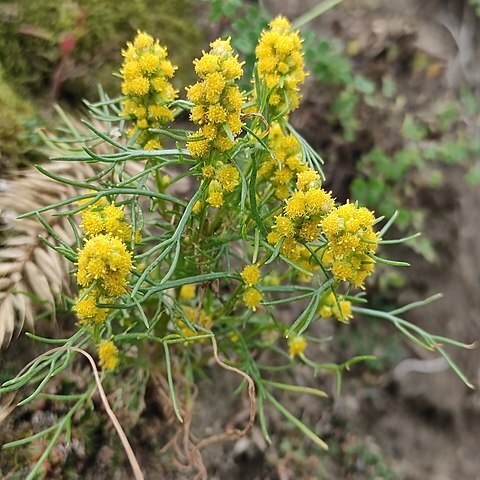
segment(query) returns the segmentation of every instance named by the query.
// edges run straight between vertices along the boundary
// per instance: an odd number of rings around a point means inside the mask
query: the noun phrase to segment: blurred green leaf
[[[415,141],[419,141],[427,137],[428,131],[427,127],[421,123],[414,120],[408,113],[405,117],[402,127],[402,132],[406,139]]]

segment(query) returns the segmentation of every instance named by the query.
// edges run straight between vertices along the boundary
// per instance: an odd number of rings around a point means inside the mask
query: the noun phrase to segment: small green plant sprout
[[[278,16],[262,32],[254,52],[256,60],[249,92],[238,87],[244,68],[229,39],[217,39],[193,62],[198,81],[180,92],[173,88],[175,68],[169,61],[166,47],[143,31],[123,50],[124,62],[120,69],[122,97],[112,99],[102,92],[99,103],[87,103],[92,118],[81,127],[70,126],[61,137],[46,136],[47,145],[63,152],[53,160],[93,166],[95,174],[80,181],[41,169],[49,178],[76,187],[78,195],[25,214],[42,220],[45,212],[69,219],[73,240],[69,244],[45,221],[45,227],[54,240],[49,246],[70,262],[79,293],[69,300],[79,328],[69,339],[50,339],[28,334],[33,339],[53,346],[0,388],[3,399],[14,392],[19,397],[27,385],[34,390],[17,403],[21,406],[45,395],[45,387],[52,378],[69,368],[78,351],[89,358],[94,374],[84,391],[48,397],[69,407],[59,422],[29,437],[2,446],[9,449],[44,437],[48,446],[26,479],[34,479],[59,438],[70,442],[74,420],[93,407],[92,396],[103,382],[128,384],[133,397],[125,400],[133,409],[151,372],[162,373],[179,426],[191,417],[195,389],[208,360],[239,376],[249,395],[250,415],[246,427],[201,440],[187,435],[189,451],[198,452],[212,441],[237,438],[249,432],[257,416],[264,437],[270,441],[266,407],[275,409],[320,448],[329,449],[322,433],[306,425],[281,403],[279,390],[319,396],[318,402],[328,394],[312,386],[297,385],[288,373],[301,364],[318,374],[333,374],[339,392],[343,371],[372,356],[354,357],[340,364],[316,362],[314,352],[318,339],[314,323],[330,318],[345,329],[355,316],[366,315],[390,322],[409,340],[444,357],[462,381],[472,387],[445,350],[445,346],[468,347],[462,343],[429,333],[405,320],[401,314],[438,298],[434,297],[387,312],[367,308],[363,294],[378,262],[403,267],[405,263],[381,258],[378,247],[405,241],[384,239],[394,219],[376,218],[374,212],[351,200],[339,205],[334,194],[323,187],[322,159],[289,123],[289,114],[299,107],[304,71],[301,35],[284,16]],[[124,433],[103,394],[104,403],[130,459],[136,478],[144,478]],[[287,321],[278,316],[277,307],[300,304],[300,315]]]

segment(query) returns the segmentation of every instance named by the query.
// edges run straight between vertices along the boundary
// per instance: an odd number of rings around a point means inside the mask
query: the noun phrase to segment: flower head
[[[113,341],[105,341],[98,346],[99,362],[100,366],[107,371],[113,371],[117,367],[118,361],[118,350]]]
[[[78,265],[77,280],[80,285],[84,287],[89,287],[95,280],[105,289],[106,293],[116,297],[120,296],[125,291],[127,283],[126,278],[132,268],[132,254],[127,249],[125,245],[119,238],[108,235],[101,234],[91,237],[85,244],[84,248],[79,251],[78,256]]]
[[[305,351],[307,344],[306,340],[303,336],[295,335],[288,338],[289,354],[292,359],[296,356],[303,356],[304,351]]]
[[[250,287],[245,290],[245,292],[243,296],[243,300],[246,306],[254,311],[256,311],[257,306],[259,305],[263,298],[263,294],[258,290],[256,288]]]
[[[339,321],[343,323],[349,323],[349,320],[353,318],[351,310],[351,301],[345,300],[344,296],[338,295],[336,296],[332,293],[330,293],[324,302],[320,309],[320,314],[321,318],[329,318],[333,316]]]
[[[190,300],[194,298],[196,293],[196,286],[192,284],[181,285],[183,286],[180,289],[179,296],[181,300]]]
[[[255,285],[259,282],[260,278],[260,271],[258,266],[256,265],[246,265],[241,273],[241,276],[246,285],[250,286],[254,286]]]
[[[298,107],[300,97],[299,88],[305,77],[301,45],[302,41],[297,32],[292,32],[290,23],[285,17],[279,16],[270,22],[269,29],[262,32],[256,51],[258,75],[261,81],[265,82],[267,87],[271,92],[269,98],[269,105],[276,113],[291,112]]]
[[[194,104],[190,117],[193,122],[200,126],[199,130],[191,135],[191,140],[186,144],[192,156],[204,158],[213,148],[223,152],[233,147],[234,143],[233,138],[240,133],[242,126],[240,116],[243,99],[238,87],[235,82],[243,74],[242,67],[230,44],[230,39],[224,40],[218,39],[210,44],[210,51],[194,61],[195,70],[200,79],[197,83],[187,88],[187,98]]]
[[[92,289],[87,295],[84,291],[80,292],[80,298],[75,305],[74,309],[81,324],[99,324],[104,322],[110,310],[106,308],[101,308],[97,306],[97,300],[99,296],[98,289]]]
[[[376,250],[379,239],[377,234],[373,230],[375,219],[372,211],[348,202],[343,205],[331,208],[330,212],[322,219],[320,224],[323,233],[328,240],[328,244],[325,254],[334,277],[343,281],[348,281],[358,287],[363,288],[364,279],[373,273],[374,260],[372,256]]]
[[[130,136],[140,130],[141,134],[137,141],[147,149],[158,148],[160,144],[147,129],[158,128],[172,121],[174,116],[168,105],[178,95],[170,81],[176,69],[167,58],[167,49],[145,32],[139,31],[133,42],[127,42],[127,49],[122,52],[125,59],[120,72],[122,79],[122,93],[127,97],[123,102],[123,116],[134,122],[134,127],[130,132]]]

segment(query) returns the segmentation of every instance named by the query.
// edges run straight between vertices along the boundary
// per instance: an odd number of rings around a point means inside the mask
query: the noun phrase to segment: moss
[[[31,126],[35,121],[32,107],[16,93],[6,80],[0,68],[0,110],[2,113],[0,117],[0,171],[3,171],[5,167],[20,163],[26,155],[30,144],[29,137],[31,130]]]
[[[75,101],[80,97],[95,98],[96,84],[101,83],[112,96],[119,92],[119,82],[112,77],[112,72],[117,71],[121,62],[120,49],[124,47],[126,41],[133,37],[137,29],[146,30],[167,45],[173,62],[180,66],[179,81],[184,82],[190,80],[184,76],[192,71],[190,63],[197,53],[197,47],[200,42],[200,31],[193,25],[193,0],[117,0],[113,2],[106,0],[19,0],[0,5],[0,62],[4,68],[7,78],[15,78],[17,85],[25,91],[40,96],[46,92],[56,93],[61,85],[62,95],[73,97]],[[71,53],[65,53],[71,48]]]

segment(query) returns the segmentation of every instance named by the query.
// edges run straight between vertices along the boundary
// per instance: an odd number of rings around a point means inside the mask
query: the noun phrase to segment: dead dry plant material
[[[0,210],[1,232],[0,265],[0,347],[8,346],[14,334],[18,334],[24,326],[29,329],[34,329],[34,317],[42,311],[53,311],[61,293],[69,291],[69,272],[71,265],[61,256],[42,241],[42,236],[49,241],[53,241],[39,221],[34,217],[18,219],[19,215],[68,198],[75,195],[75,188],[52,180],[34,168],[7,173],[0,183]],[[65,176],[77,180],[82,180],[94,174],[93,168],[87,164],[73,164],[69,162],[56,162],[48,165],[48,169],[57,175]],[[66,243],[72,243],[74,239],[73,232],[65,217],[55,217],[47,212],[43,217]]]
[[[177,471],[192,475],[192,470],[196,472],[193,480],[206,480],[208,475],[201,452],[202,449],[212,444],[221,442],[234,441],[249,434],[253,427],[257,411],[257,406],[254,381],[249,375],[236,368],[225,363],[219,358],[216,338],[212,336],[213,357],[217,365],[226,370],[240,375],[246,381],[249,404],[249,416],[246,426],[242,429],[228,429],[224,432],[211,435],[200,440],[195,440],[191,430],[191,424],[195,402],[198,392],[196,388],[190,397],[187,405],[180,406],[182,416],[184,420],[182,424],[178,425],[176,431],[170,441],[162,447],[161,453],[172,451],[173,455],[172,461]],[[175,416],[170,396],[166,394],[168,387],[164,378],[157,374],[156,376],[160,390],[164,392],[165,405],[170,411],[167,422],[171,424]]]
[[[19,219],[19,215],[71,198],[85,192],[80,192],[76,187],[55,181],[33,167],[26,170],[7,172],[0,181],[0,348],[8,346],[15,334],[19,334],[24,327],[33,331],[35,315],[44,312],[54,312],[62,293],[71,294],[70,274],[73,265],[47,245],[42,238],[52,243],[56,243],[35,216]],[[82,181],[97,174],[101,169],[100,165],[77,162],[55,161],[42,166],[55,175],[78,181]],[[43,218],[55,231],[62,240],[69,244],[74,244],[75,236],[67,217],[53,216],[54,211],[42,213]],[[142,165],[130,164],[125,169],[125,174],[134,175],[141,170]]]

